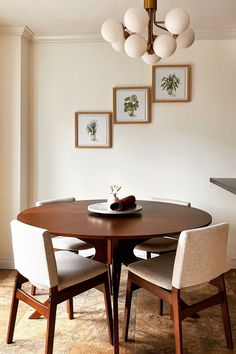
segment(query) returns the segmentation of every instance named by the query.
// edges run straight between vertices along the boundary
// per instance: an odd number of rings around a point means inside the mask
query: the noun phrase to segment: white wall
[[[27,125],[27,89],[23,91],[24,100],[19,94],[19,86],[26,87],[28,82],[27,61],[28,46],[21,42],[21,54],[10,51],[14,41],[12,37],[7,44],[0,41],[1,48],[8,51],[1,57],[0,74],[5,79],[0,82],[1,94],[0,122],[1,126],[1,142],[0,171],[1,195],[0,214],[1,218],[0,239],[0,261],[12,258],[9,228],[9,219],[16,216],[20,208],[24,208],[27,198],[27,170],[29,174],[30,207],[38,199],[72,195],[78,198],[106,198],[109,184],[114,183],[123,185],[121,196],[131,193],[142,199],[149,199],[155,196],[188,200],[195,206],[206,210],[211,213],[215,222],[224,220],[230,223],[229,257],[234,260],[236,268],[236,225],[235,216],[236,196],[210,183],[209,177],[236,177],[235,136],[236,127],[235,110],[236,76],[236,41],[197,41],[192,48],[177,53],[164,63],[173,64],[192,64],[192,101],[188,103],[156,103],[152,105],[152,124],[134,125],[113,125],[113,149],[74,149],[74,112],[80,110],[97,111],[112,110],[112,86],[132,86],[151,85],[151,68],[139,60],[134,60],[115,52],[105,43],[36,43],[31,46],[30,116],[29,155],[30,166],[28,171]],[[24,60],[24,65],[19,68],[20,60]],[[16,200],[15,195],[21,196]]]
[[[212,214],[215,222],[224,220],[230,223],[229,257],[236,261],[236,196],[210,183],[209,177],[236,177],[236,119],[235,115],[236,83],[236,40],[216,41],[197,41],[192,48],[177,53],[164,63],[183,64],[192,64],[192,101],[188,103],[156,103],[152,105],[152,123],[141,125],[113,125],[113,149],[74,149],[74,112],[82,110],[86,111],[112,111],[112,86],[151,86],[151,67],[138,60],[134,60],[113,51],[107,43],[36,43],[33,52],[33,63],[32,107],[33,117],[31,134],[35,133],[35,142],[31,159],[31,178],[34,182],[31,188],[31,205],[38,199],[73,195],[78,198],[106,198],[109,184],[114,183],[122,185],[122,195],[135,194],[137,198],[149,199],[155,196],[188,200],[196,207],[204,209]]]
[[[23,29],[16,29],[12,27],[9,31],[6,27],[6,35],[2,29],[0,39],[0,51],[1,55],[0,68],[0,95],[1,99],[0,114],[0,213],[0,268],[4,268],[12,266],[12,250],[10,228],[10,220],[16,217],[20,210],[26,208],[28,204],[28,148],[27,144],[28,138],[28,92],[27,88],[28,84],[28,62],[29,44],[22,36]]]

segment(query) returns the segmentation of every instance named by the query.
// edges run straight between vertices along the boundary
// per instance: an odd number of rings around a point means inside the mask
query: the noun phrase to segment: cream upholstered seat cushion
[[[75,251],[80,250],[84,250],[94,247],[89,244],[88,243],[74,237],[67,237],[61,236],[57,236],[52,238],[52,242],[53,246],[54,249],[67,250]]]
[[[57,286],[60,288],[65,288],[75,284],[89,279],[107,271],[107,266],[97,261],[83,257],[72,252],[66,251],[62,251],[54,252],[52,245],[52,241],[51,236],[47,230],[28,225],[13,219],[11,226],[14,257],[15,268],[34,285],[40,288],[50,288]]]
[[[230,269],[227,259],[227,246],[229,225],[225,222],[220,224],[181,232],[176,253],[170,253],[146,260],[133,263],[128,266],[129,271],[150,282],[166,289],[171,290],[172,286],[179,289],[190,287],[208,282],[224,273]]]
[[[147,240],[136,246],[136,249],[140,250],[145,251],[160,253],[169,251],[176,250],[178,242],[177,240],[172,239],[165,237],[156,237],[158,238],[154,238]]]
[[[153,258],[147,259],[149,260],[144,260],[133,263],[128,266],[128,270],[140,277],[154,284],[166,289],[171,290],[172,286],[172,277],[175,258],[175,253],[170,253]]]
[[[56,260],[58,276],[58,285],[59,289],[66,288],[73,285],[84,281],[94,277],[107,271],[107,265],[100,262],[95,261],[73,253],[68,251],[59,251],[55,252],[55,256]]]

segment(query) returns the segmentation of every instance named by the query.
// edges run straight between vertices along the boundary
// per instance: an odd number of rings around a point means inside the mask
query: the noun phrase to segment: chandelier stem
[[[154,18],[155,20],[155,14],[156,10],[154,8],[150,8],[147,10],[149,15],[148,32],[147,48],[147,52],[150,54],[152,54],[154,53],[153,46],[154,39],[153,30]]]
[[[146,10],[151,9],[155,9],[156,12],[157,8],[157,0],[144,0],[144,7]]]

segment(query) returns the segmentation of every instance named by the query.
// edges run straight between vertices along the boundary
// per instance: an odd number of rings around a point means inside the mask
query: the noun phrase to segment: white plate
[[[123,211],[116,211],[111,210],[109,205],[105,202],[104,203],[100,203],[92,204],[88,206],[88,210],[91,212],[103,214],[130,214],[138,212],[142,210],[142,206],[140,205],[136,205],[136,207],[132,209],[130,209]]]

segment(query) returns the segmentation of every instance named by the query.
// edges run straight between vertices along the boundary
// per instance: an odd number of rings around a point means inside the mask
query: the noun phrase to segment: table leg
[[[138,239],[130,240],[116,240],[112,239],[108,240],[100,240],[94,239],[89,241],[96,249],[96,251],[94,259],[100,261],[104,263],[112,264],[112,276],[113,298],[113,336],[114,354],[119,354],[119,321],[118,304],[118,300],[120,280],[121,269],[122,263],[126,265],[139,260],[135,256],[133,252],[134,247],[139,243],[145,240]]]
[[[114,242],[113,247],[113,260],[112,267],[113,265],[112,273],[113,293],[113,338],[114,350],[114,354],[119,354],[119,320],[118,305],[119,285],[120,276],[121,268],[121,262],[118,255],[118,243]]]

